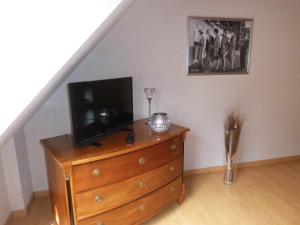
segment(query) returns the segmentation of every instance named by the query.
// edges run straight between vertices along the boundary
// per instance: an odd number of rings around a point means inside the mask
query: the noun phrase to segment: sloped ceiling
[[[58,86],[80,63],[85,57],[99,42],[136,0],[98,0],[86,1],[56,0],[48,1],[29,0],[25,1],[2,1],[0,4],[0,20],[2,32],[0,42],[1,46],[0,97],[0,147],[38,110],[41,105]]]

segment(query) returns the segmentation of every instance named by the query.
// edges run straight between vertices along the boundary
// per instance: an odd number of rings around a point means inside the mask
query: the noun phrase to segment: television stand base
[[[102,144],[97,142],[93,142],[89,144],[96,147],[98,147],[102,146]]]
[[[126,127],[121,129],[124,131],[131,132],[134,130],[131,128]]]

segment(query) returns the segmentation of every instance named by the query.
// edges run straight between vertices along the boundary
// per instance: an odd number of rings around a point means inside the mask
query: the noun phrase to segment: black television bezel
[[[67,87],[68,93],[69,113],[70,117],[71,131],[73,146],[76,148],[82,148],[92,143],[100,140],[117,132],[124,129],[125,128],[132,124],[134,119],[133,116],[133,78],[131,77],[119,77],[121,78],[106,79],[98,80],[75,82],[68,83]],[[114,127],[105,132],[103,132],[94,136],[89,138],[83,139],[79,142],[76,142],[74,138],[75,129],[74,126],[75,120],[74,122],[75,114],[75,113],[71,105],[72,97],[70,91],[71,86],[74,85],[78,85],[98,82],[112,80],[119,80],[122,79],[130,79],[131,89],[131,95],[132,105],[131,103],[132,109],[132,120],[127,122],[125,122],[116,127]]]

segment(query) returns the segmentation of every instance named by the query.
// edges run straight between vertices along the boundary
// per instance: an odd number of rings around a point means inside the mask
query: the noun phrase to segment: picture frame
[[[188,16],[187,21],[187,76],[196,75],[221,75],[244,74],[249,74],[253,27],[253,19],[227,18],[205,17]]]

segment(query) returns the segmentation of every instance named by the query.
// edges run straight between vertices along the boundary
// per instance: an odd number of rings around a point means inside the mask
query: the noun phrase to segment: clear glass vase
[[[240,128],[234,128],[236,129],[226,130],[225,128],[225,147],[226,155],[225,153],[226,161],[225,172],[224,179],[224,183],[229,184],[235,183],[237,176],[238,157],[239,155],[238,147],[240,134]]]

